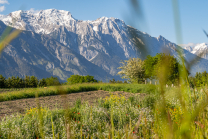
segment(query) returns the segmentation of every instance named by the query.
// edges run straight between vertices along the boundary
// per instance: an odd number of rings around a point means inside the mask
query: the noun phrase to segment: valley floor
[[[81,99],[82,103],[88,101],[90,105],[91,104],[96,104],[96,101],[100,98],[105,98],[106,96],[110,96],[110,92],[101,90],[97,90],[99,91],[93,91],[74,93],[63,95],[49,96],[43,97],[39,97],[37,100],[36,98],[20,99],[12,101],[10,101],[0,102],[0,118],[2,118],[6,115],[11,115],[17,113],[24,114],[27,109],[33,108],[37,107],[38,102],[38,100],[41,107],[46,107],[50,109],[56,109],[64,108],[64,106],[68,105],[73,106],[73,105],[77,99]],[[125,96],[127,99],[128,97],[137,95],[144,96],[145,94],[136,93],[132,93],[120,91],[115,91],[117,92],[111,92],[112,94],[116,94]]]

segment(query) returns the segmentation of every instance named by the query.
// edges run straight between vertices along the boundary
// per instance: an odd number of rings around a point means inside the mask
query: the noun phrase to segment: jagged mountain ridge
[[[191,46],[187,46],[183,48],[185,49],[193,54],[200,56],[200,57],[208,60],[208,44],[206,43],[201,43],[197,44]]]
[[[53,75],[59,76],[62,80],[66,80],[66,77],[72,74],[79,74],[84,75],[88,74],[93,75],[105,81],[106,77],[118,78],[117,74],[120,60],[125,60],[131,57],[140,57],[141,51],[134,46],[134,40],[130,36],[131,32],[135,31],[138,37],[137,37],[148,49],[150,55],[156,55],[156,53],[165,52],[169,52],[177,57],[176,51],[177,46],[164,38],[165,37],[160,36],[156,38],[127,25],[121,20],[114,18],[101,17],[94,21],[83,21],[75,19],[70,12],[61,10],[51,9],[47,10],[42,10],[35,13],[28,11],[17,11],[13,12],[8,15],[1,15],[0,18],[6,25],[12,26],[15,28],[24,30],[40,36],[45,37],[45,41],[42,41],[43,47],[39,48],[38,53],[42,54],[42,56],[31,58],[31,61],[35,61],[33,65],[39,67]],[[65,49],[69,50],[71,55],[76,53],[76,57],[81,57],[86,60],[87,65],[76,65],[76,68],[73,65],[68,64],[67,68],[65,67],[68,60],[68,54],[63,54]],[[203,59],[202,62],[198,60],[198,64],[192,69],[191,73],[194,73],[199,70],[204,70],[208,69],[206,65],[207,60]],[[184,56],[188,61],[196,56],[185,50],[184,51]],[[28,43],[28,38],[21,38],[27,43],[31,50],[35,46],[35,43]],[[54,59],[50,60],[47,60],[47,53],[53,53]],[[63,51],[59,51],[57,55],[56,45],[59,44]],[[46,65],[47,61],[53,62],[53,60],[57,61],[55,66],[52,64]],[[44,59],[45,64],[37,64],[40,59]],[[86,72],[80,72],[77,68],[86,69]],[[52,47],[50,47],[51,44],[46,42],[54,42]],[[57,66],[59,68],[58,73],[52,71],[56,71]],[[91,73],[90,69],[96,69]],[[91,68],[90,66],[95,66],[95,68]],[[12,24],[14,20],[16,24]],[[27,37],[32,37],[32,34]],[[18,45],[23,45],[20,42]],[[45,46],[48,51],[45,51]],[[22,50],[16,53],[21,53]],[[48,44],[47,46],[43,44]],[[60,55],[65,55],[61,57]]]
[[[111,64],[106,63],[110,63],[103,58],[102,59],[104,60],[100,66],[106,71],[113,75],[117,75],[118,69],[113,67],[118,67],[119,63],[118,61],[127,59],[130,57],[136,57],[135,50],[131,43],[129,39],[129,35],[126,33],[127,27],[124,22],[118,19],[112,18],[103,17],[98,19],[94,21],[82,21],[74,19],[70,13],[70,12],[60,10],[52,9],[42,10],[37,13],[33,13],[29,11],[19,11],[13,12],[6,16],[1,16],[1,20],[7,25],[11,25],[13,20],[15,20],[13,27],[20,29],[31,31],[41,34],[47,34],[66,46],[70,48],[83,56],[89,61],[94,61],[92,62],[97,63],[96,58],[99,54],[104,56],[113,61],[113,63],[118,63],[117,66],[112,67]],[[114,61],[113,57],[117,57],[119,57]]]
[[[5,48],[1,55],[0,62],[0,73],[4,75],[5,77],[16,76],[24,77],[26,75],[34,75],[39,78],[44,78],[52,76],[58,76],[61,80],[65,81],[70,75],[75,74],[85,75],[89,74],[95,76],[96,79],[103,80],[104,76],[109,78],[113,77],[101,68],[86,60],[84,57],[58,42],[49,36],[43,34],[39,34],[29,31],[24,31],[14,40],[13,40],[11,44]],[[2,34],[6,27],[3,22],[0,22],[0,29],[1,27],[0,33]]]

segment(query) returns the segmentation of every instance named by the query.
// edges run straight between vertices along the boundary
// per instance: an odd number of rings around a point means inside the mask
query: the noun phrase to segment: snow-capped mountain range
[[[183,48],[185,49],[192,53],[193,54],[197,55],[203,58],[208,60],[208,44],[206,43],[199,43],[201,44],[190,45],[189,47],[189,45]]]
[[[132,27],[125,24],[124,21],[114,18],[101,17],[94,21],[84,21],[75,19],[70,12],[61,10],[51,9],[46,10],[42,10],[38,12],[24,11],[16,11],[6,15],[0,15],[0,34],[2,34],[6,26],[11,26],[14,28],[23,30],[20,36],[13,41],[3,52],[0,59],[0,73],[7,77],[13,75],[23,77],[26,75],[35,75],[40,78],[48,76],[58,76],[60,79],[65,81],[70,75],[75,74],[85,75],[89,74],[95,76],[97,79],[105,81],[113,78],[117,79],[121,78],[117,74],[119,70],[117,69],[120,65],[119,61],[128,59],[131,57],[140,57],[143,53],[141,47],[135,47],[140,43],[147,49],[150,55],[154,55],[157,53],[168,51],[176,57],[177,57],[176,49],[178,46],[161,36],[157,37],[151,37],[149,34],[139,31]],[[202,59],[190,72],[194,74],[197,71],[207,70],[206,59]],[[194,53],[190,52],[184,49],[184,55],[187,61],[195,57]]]

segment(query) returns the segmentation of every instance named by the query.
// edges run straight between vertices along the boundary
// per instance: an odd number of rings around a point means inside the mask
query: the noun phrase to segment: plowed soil
[[[26,110],[27,109],[37,107],[38,102],[41,105],[39,106],[50,108],[48,109],[52,109],[59,108],[57,109],[63,108],[67,105],[66,104],[69,106],[73,106],[74,102],[78,99],[82,99],[81,100],[82,103],[87,101],[92,105],[96,105],[98,99],[101,98],[105,98],[105,97],[110,95],[111,94],[107,91],[99,90],[98,91],[94,91],[75,93],[63,95],[50,96],[42,97],[37,98],[39,99],[34,98],[22,99],[11,101],[0,102],[0,119],[4,117],[5,115],[9,115],[17,113],[24,114]],[[127,98],[128,98],[131,96],[135,96],[140,95],[141,97],[145,95],[146,94],[138,94],[140,93],[135,94],[127,92],[123,92],[117,91],[115,92],[110,92],[113,94],[121,94]]]

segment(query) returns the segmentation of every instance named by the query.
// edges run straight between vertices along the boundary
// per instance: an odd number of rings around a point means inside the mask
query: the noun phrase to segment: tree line
[[[95,79],[94,80],[94,76],[86,75],[87,76],[75,75],[71,75],[67,80],[67,84],[71,84],[84,83],[96,83],[99,81]]]
[[[59,85],[61,84],[58,79],[59,78],[55,77],[52,76],[48,78],[45,78],[38,80],[38,78],[34,76],[25,76],[25,78],[21,78],[17,76],[18,77],[13,76],[6,79],[6,78],[1,75],[0,76],[0,88],[29,88],[44,87],[48,86]]]
[[[18,77],[13,76],[6,79],[6,78],[1,75],[0,76],[0,88],[32,88],[41,87],[52,86],[61,85],[58,78],[52,76],[48,78],[43,78],[39,80],[38,79],[37,77],[33,76],[25,76],[25,78],[21,78],[17,76]],[[75,75],[71,75],[67,80],[67,82],[61,84],[68,84],[85,83],[95,83],[99,82],[98,80],[94,79],[94,76],[87,75],[85,76]]]
[[[204,72],[200,73],[202,72],[196,72],[195,76],[194,77],[190,76],[189,79],[189,84],[192,88],[197,87],[205,86],[208,85],[208,74],[205,70]]]
[[[178,84],[179,82],[179,69],[181,65],[174,56],[163,54],[165,53],[159,53],[154,56],[148,55],[146,59],[144,60],[139,59],[141,58],[130,58],[129,60],[125,60],[121,62],[122,66],[117,69],[121,69],[122,70],[117,73],[123,77],[121,78],[128,79],[128,82],[133,83],[144,83],[146,79],[151,79],[149,80],[155,79],[160,81],[160,83],[167,84]],[[187,69],[187,77],[189,73]]]

